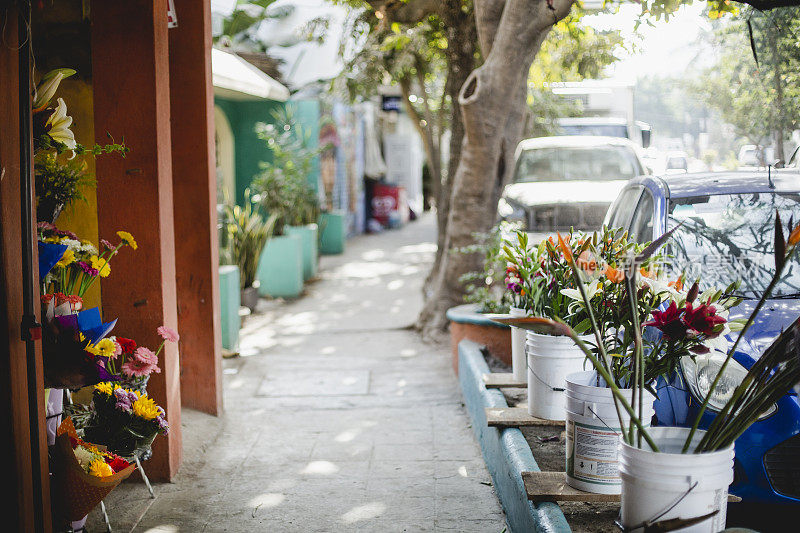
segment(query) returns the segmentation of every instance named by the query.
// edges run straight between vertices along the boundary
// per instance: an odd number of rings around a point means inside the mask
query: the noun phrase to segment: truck
[[[604,80],[587,80],[580,82],[569,82],[553,83],[549,85],[550,90],[565,101],[579,102],[584,116],[557,119],[562,135],[599,135],[626,138],[644,148],[649,148],[651,139],[651,128],[649,124],[635,120],[634,109],[634,84]]]

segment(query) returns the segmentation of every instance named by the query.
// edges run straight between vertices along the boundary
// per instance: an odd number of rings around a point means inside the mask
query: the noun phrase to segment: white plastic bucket
[[[512,345],[511,343],[512,361],[512,368],[513,380],[517,382],[525,382],[527,378],[526,338],[526,330],[515,327],[511,327]],[[524,309],[511,307],[509,313],[513,317],[524,317],[528,314]]]
[[[581,371],[566,376],[566,481],[568,485],[587,492],[603,494],[619,494],[621,490],[621,481],[619,476],[617,459],[619,439],[621,433],[620,422],[615,408],[611,389],[604,386],[597,387],[597,371]],[[653,403],[655,399],[651,394],[645,391],[644,410],[642,421],[645,426],[649,426],[654,412]],[[630,401],[632,393],[631,389],[622,389],[623,395]],[[629,415],[620,407],[624,422],[628,423]],[[601,378],[600,384],[605,385]]]
[[[728,487],[733,480],[734,446],[719,451],[699,454],[680,454],[681,450],[690,430],[686,428],[666,427],[655,427],[648,431],[661,452],[653,452],[644,442],[641,449],[632,447],[621,441],[619,449],[619,470],[622,481],[621,500],[621,519],[624,526],[632,531],[642,531],[644,523],[679,518],[688,519],[702,516],[717,511],[715,515],[697,524],[676,531],[690,533],[714,533],[725,529],[727,507]],[[704,431],[696,431],[692,445],[696,445],[703,436]]]
[[[561,421],[566,419],[565,400],[565,376],[584,369],[585,354],[570,337],[545,335],[527,331],[526,337],[528,397],[528,411],[530,415],[543,419]]]

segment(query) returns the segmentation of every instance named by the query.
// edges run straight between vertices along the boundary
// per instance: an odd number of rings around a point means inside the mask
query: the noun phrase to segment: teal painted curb
[[[318,264],[318,227],[316,223],[303,226],[287,226],[284,231],[286,235],[296,235],[300,237],[302,242],[302,261],[303,279],[307,280],[316,276]]]
[[[303,285],[303,267],[302,238],[298,235],[285,235],[277,237],[272,237],[264,248],[260,260],[257,272],[257,277],[259,281],[259,294],[263,296],[280,297],[298,297],[302,291]]]
[[[495,322],[489,319],[483,314],[478,312],[478,308],[477,304],[465,304],[453,307],[447,310],[446,314],[446,318],[452,322],[472,324],[483,326],[490,326],[508,330],[509,326]]]
[[[220,313],[221,339],[223,348],[233,351],[238,351],[239,345],[239,332],[241,324],[241,320],[239,315],[240,301],[240,278],[238,266],[232,265],[219,266]]]
[[[534,504],[528,500],[521,475],[522,471],[540,471],[529,446],[518,428],[501,429],[488,427],[484,409],[488,407],[509,407],[501,391],[494,389],[486,389],[481,376],[489,371],[482,354],[482,346],[468,340],[459,342],[459,382],[476,437],[480,443],[484,460],[493,480],[496,493],[505,512],[508,525],[512,533],[537,532],[567,533],[571,530],[559,506],[548,502]]]
[[[320,250],[322,254],[331,255],[340,254],[344,253],[346,237],[346,213],[338,211],[321,213],[319,218],[320,244]]]

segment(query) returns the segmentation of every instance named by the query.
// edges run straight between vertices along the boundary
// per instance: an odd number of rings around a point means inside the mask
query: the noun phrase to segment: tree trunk
[[[465,137],[458,166],[453,178],[450,206],[439,268],[433,273],[425,305],[416,324],[425,337],[436,335],[446,327],[445,310],[462,301],[464,286],[458,279],[465,273],[480,269],[481,255],[450,252],[474,242],[473,233],[489,231],[495,221],[497,200],[512,167],[514,150],[521,136],[525,113],[526,82],[531,63],[552,26],[569,12],[574,0],[556,0],[551,8],[545,0],[506,0],[499,22],[495,16],[499,11],[495,0],[475,3],[477,27],[483,45],[490,47],[485,63],[470,74],[461,89],[459,99],[465,131]]]
[[[775,92],[775,105],[772,111],[775,115],[774,140],[775,148],[774,159],[778,159],[785,163],[786,161],[784,150],[784,127],[786,122],[784,119],[783,83],[781,75],[781,65],[782,61],[778,48],[777,39],[774,29],[767,30],[767,36],[772,55],[773,69],[773,80]],[[766,164],[772,164],[774,161],[767,161]]]
[[[464,131],[460,106],[458,102],[458,94],[466,79],[475,67],[477,50],[476,44],[477,38],[475,19],[471,13],[461,10],[461,0],[446,0],[443,4],[441,15],[447,26],[448,49],[447,47],[448,80],[445,90],[450,99],[450,129],[451,133],[447,168],[441,171],[441,183],[436,195],[437,231],[437,251],[433,265],[423,288],[426,300],[431,293],[431,284],[439,269],[445,248],[445,240],[452,188],[452,179],[459,161],[464,137]]]

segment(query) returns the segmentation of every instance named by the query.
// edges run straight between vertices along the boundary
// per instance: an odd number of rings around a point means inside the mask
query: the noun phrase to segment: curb
[[[487,427],[484,408],[489,407],[509,407],[500,390],[485,388],[481,375],[490,371],[482,355],[483,347],[469,340],[463,340],[458,344],[459,362],[459,382],[475,435],[480,444],[484,461],[492,477],[496,493],[505,512],[508,525],[512,533],[530,532],[567,533],[571,530],[559,506],[555,503],[545,502],[534,504],[528,500],[521,475],[522,471],[536,471],[540,470],[519,428],[500,429]]]

